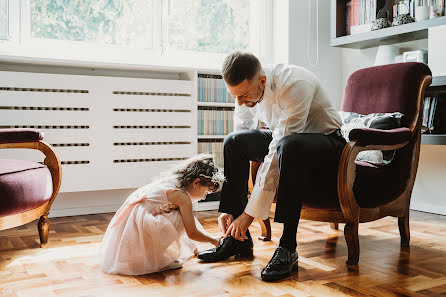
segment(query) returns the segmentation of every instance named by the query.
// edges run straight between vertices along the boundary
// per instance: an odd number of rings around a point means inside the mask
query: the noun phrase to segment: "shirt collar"
[[[262,101],[269,101],[272,96],[273,91],[272,90],[272,81],[273,77],[272,76],[272,72],[270,68],[268,67],[263,67],[263,70],[266,76],[266,82],[263,97]]]

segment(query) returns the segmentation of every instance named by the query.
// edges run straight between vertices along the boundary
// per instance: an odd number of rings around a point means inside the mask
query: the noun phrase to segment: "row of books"
[[[424,101],[423,112],[422,129],[422,133],[431,133],[434,129],[434,121],[438,98],[436,97],[425,97]]]
[[[233,108],[229,107],[222,107],[218,108],[214,107],[199,107],[199,109],[197,112],[197,127],[198,135],[226,135],[233,131],[233,119],[234,113]]]
[[[214,162],[217,167],[222,168],[223,168],[223,139],[202,139],[198,141],[198,153],[209,153],[213,155],[214,155]]]
[[[346,5],[346,31],[347,35],[359,33],[363,32],[365,30],[370,31],[368,27],[366,29],[363,25],[371,24],[376,18],[377,10],[377,0],[347,0]]]
[[[235,103],[234,99],[229,92],[228,92],[222,76],[218,75],[198,74],[198,102],[208,102],[231,103]]]

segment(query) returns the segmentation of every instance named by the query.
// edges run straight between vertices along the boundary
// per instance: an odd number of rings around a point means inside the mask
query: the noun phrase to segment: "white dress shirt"
[[[258,121],[263,122],[269,129],[273,130],[272,140],[269,146],[269,153],[264,159],[263,166],[258,174],[254,188],[245,210],[248,215],[263,219],[268,218],[270,208],[274,198],[279,178],[279,172],[276,146],[281,137],[294,133],[315,133],[330,134],[341,127],[341,120],[337,112],[332,106],[325,91],[322,87],[318,78],[311,72],[301,67],[283,64],[263,67],[266,77],[266,82],[263,100],[252,107],[240,106],[235,102],[234,121],[235,131],[251,129],[256,129]]]

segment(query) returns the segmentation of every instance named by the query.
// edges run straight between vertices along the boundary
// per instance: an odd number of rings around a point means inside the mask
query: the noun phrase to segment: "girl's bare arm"
[[[187,234],[190,239],[200,242],[209,242],[217,246],[219,245],[219,240],[211,237],[203,233],[197,229],[194,216],[193,217],[192,203],[188,195],[180,191],[174,190],[169,190],[167,193],[167,197],[168,201],[178,206],[185,228]]]

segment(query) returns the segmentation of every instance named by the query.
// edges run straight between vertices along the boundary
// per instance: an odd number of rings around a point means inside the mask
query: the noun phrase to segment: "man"
[[[285,224],[279,245],[270,261],[261,274],[262,280],[271,281],[286,278],[297,264],[296,235],[302,202],[327,195],[337,197],[336,179],[339,160],[345,143],[339,131],[341,121],[337,112],[332,106],[318,78],[308,70],[297,66],[281,64],[263,68],[257,58],[252,54],[237,51],[226,57],[222,72],[227,88],[236,100],[234,115],[234,123],[235,131],[226,137],[224,143],[224,172],[227,180],[222,189],[219,211],[222,212],[218,220],[220,230],[225,233],[225,237],[217,248],[201,252],[197,257],[206,262],[222,261],[232,256],[253,256],[253,243],[248,228],[255,217],[262,219],[268,218],[270,208],[277,190],[277,202],[274,221]],[[249,161],[258,161],[263,162],[252,193],[248,202],[247,184],[249,173]],[[264,123],[270,130],[256,129],[258,121]]]

